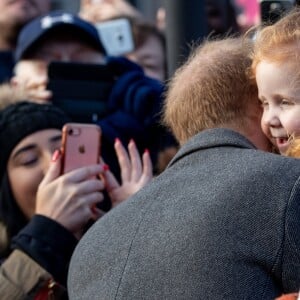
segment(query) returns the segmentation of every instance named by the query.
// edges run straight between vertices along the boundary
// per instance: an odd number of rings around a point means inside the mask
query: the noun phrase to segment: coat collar
[[[228,146],[232,147],[256,149],[256,147],[245,137],[239,133],[230,129],[220,128],[211,129],[205,130],[191,138],[187,143],[183,145],[175,156],[170,162],[169,166],[173,165],[176,161],[189,154],[193,152],[215,147],[221,147]]]

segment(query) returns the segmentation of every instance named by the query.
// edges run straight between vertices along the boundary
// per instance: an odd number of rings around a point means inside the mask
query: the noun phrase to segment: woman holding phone
[[[46,299],[50,295],[55,299],[63,299],[66,295],[66,279],[70,257],[89,220],[97,220],[103,213],[95,207],[103,198],[103,190],[107,189],[114,206],[142,186],[151,179],[151,163],[149,155],[146,151],[141,162],[133,142],[129,145],[129,158],[126,151],[120,143],[116,141],[116,149],[123,175],[124,182],[120,186],[105,164],[101,163],[83,167],[61,175],[61,154],[59,150],[61,146],[61,128],[69,120],[64,113],[53,105],[24,102],[20,102],[6,108],[0,112],[0,185],[0,293],[1,299],[23,299],[27,297],[34,299]],[[100,173],[104,180],[96,179]]]

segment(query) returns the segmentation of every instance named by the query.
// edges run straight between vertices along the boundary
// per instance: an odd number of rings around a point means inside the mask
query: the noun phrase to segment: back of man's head
[[[164,121],[171,129],[180,143],[182,144],[194,135],[205,129],[220,127],[238,128],[245,125],[244,121],[248,112],[249,104],[254,102],[258,107],[257,92],[257,88],[255,83],[248,79],[247,72],[251,64],[251,60],[249,56],[253,42],[239,38],[228,38],[223,40],[207,41],[198,47],[183,66],[178,69],[170,83],[166,98],[164,113]]]

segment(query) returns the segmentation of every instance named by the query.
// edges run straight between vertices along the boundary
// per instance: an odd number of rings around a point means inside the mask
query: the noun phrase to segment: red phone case
[[[100,145],[101,130],[98,125],[90,124],[72,123],[68,123],[64,125],[62,133],[62,152],[63,158],[62,169],[62,173],[66,173],[78,168],[93,164],[99,163],[100,151]]]

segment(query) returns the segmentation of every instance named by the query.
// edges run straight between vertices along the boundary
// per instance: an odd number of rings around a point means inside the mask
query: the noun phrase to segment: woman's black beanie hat
[[[44,129],[62,129],[64,124],[70,121],[70,120],[64,112],[52,104],[38,104],[38,103],[22,101],[8,106],[4,109],[0,111],[0,183],[1,183],[3,176],[6,172],[6,168],[9,157],[14,148],[22,139],[31,134]]]

